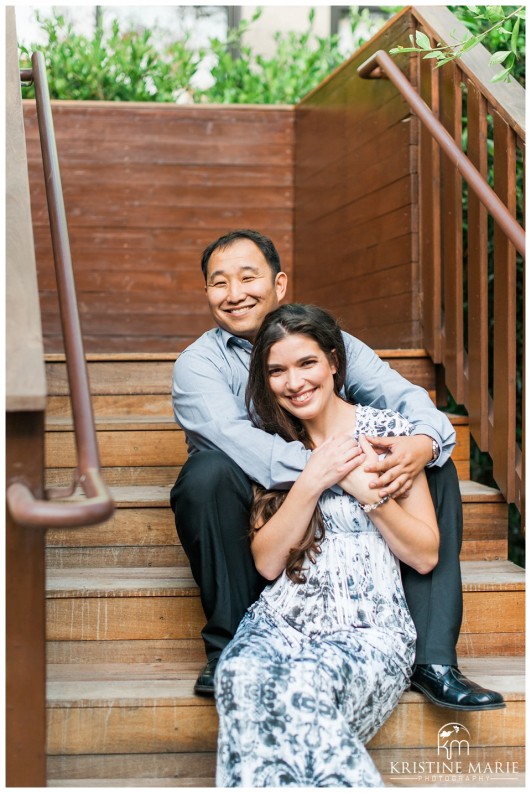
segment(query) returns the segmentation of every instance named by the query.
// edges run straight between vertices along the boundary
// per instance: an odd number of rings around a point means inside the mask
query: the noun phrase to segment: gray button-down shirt
[[[250,420],[245,405],[245,394],[252,345],[246,340],[232,335],[223,329],[216,328],[207,332],[180,354],[173,368],[172,398],[175,418],[185,431],[190,455],[200,450],[217,449],[229,455],[249,477],[268,489],[282,489],[290,486],[304,468],[310,452],[299,442],[288,443],[278,436],[269,434],[255,427]],[[343,332],[347,355],[347,375],[343,395],[352,403],[392,409],[401,413],[414,425],[413,434],[426,434],[437,442],[441,451],[435,465],[442,465],[449,457],[455,444],[455,432],[447,417],[435,408],[425,389],[413,385],[383,362],[369,347],[353,336]]]

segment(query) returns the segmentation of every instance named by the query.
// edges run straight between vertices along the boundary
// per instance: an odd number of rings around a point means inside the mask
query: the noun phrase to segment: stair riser
[[[168,505],[158,507],[151,507],[133,509],[117,508],[112,518],[102,525],[82,528],[76,531],[51,529],[47,533],[47,548],[75,548],[86,549],[91,547],[138,546],[172,546],[178,544],[173,512]],[[465,502],[463,506],[464,532],[464,545],[476,543],[480,549],[487,547],[488,542],[498,549],[507,541],[507,505],[500,503],[479,502],[471,503]]]
[[[188,563],[186,555],[180,546],[155,546],[84,548],[48,548],[46,554],[47,567],[59,569],[96,567],[167,567],[184,566]],[[506,555],[507,542],[485,541],[487,542],[464,542],[460,558],[464,561],[505,559]]]
[[[166,429],[97,430],[97,437],[101,463],[105,467],[138,466],[182,466],[187,458],[187,447],[183,431],[176,427],[170,426]],[[46,432],[45,453],[45,463],[48,468],[54,466],[68,468],[75,467],[77,460],[74,432],[66,431],[50,431]],[[468,425],[459,425],[455,428],[457,433],[457,442],[452,457],[454,461],[460,468],[468,470],[469,450],[469,440]]]
[[[75,640],[154,639],[170,639],[193,638],[199,635],[204,623],[204,617],[198,596],[182,597],[139,597],[53,598],[47,600],[47,637],[51,640],[64,641]],[[464,592],[464,613],[461,634],[523,634],[525,625],[524,612],[525,595],[522,591]]]
[[[199,753],[179,753],[112,755],[52,756],[48,757],[48,774],[49,784],[55,785],[62,780],[71,780],[75,785],[75,780],[92,779],[94,783],[106,780],[119,780],[125,785],[134,783],[138,785],[143,781],[147,784],[153,779],[161,778],[177,783],[185,777],[197,778],[197,786],[205,786],[214,782],[216,758],[215,752]],[[389,775],[389,783],[399,784],[408,765],[411,770],[418,768],[420,763],[425,763],[424,768],[429,768],[428,763],[441,763],[441,758],[434,746],[422,749],[369,749],[372,759],[382,775]],[[493,767],[496,762],[501,762],[505,768],[507,763],[512,770],[516,763],[520,774],[525,770],[525,750],[521,747],[472,747],[461,765],[468,769],[471,762],[476,769],[478,762],[483,770],[488,762]]]
[[[204,785],[213,780],[215,773],[216,756],[215,752],[190,753],[83,755],[76,757],[68,756],[48,756],[48,780],[52,783],[57,780],[93,778],[100,779],[143,779],[147,781],[151,778],[171,778],[177,781],[182,778],[193,777],[199,780],[204,779]]]
[[[47,716],[47,752],[51,755],[189,752],[215,751],[217,736],[217,717],[214,707],[168,707],[164,706],[134,707],[119,706],[89,707],[49,708]],[[388,748],[437,746],[437,735],[440,728],[450,721],[457,721],[470,731],[470,746],[503,747],[522,747],[525,742],[525,703],[520,701],[509,702],[504,710],[470,713],[438,708],[423,701],[416,703],[399,704],[390,718],[368,745],[372,748]]]
[[[117,397],[121,400],[125,394],[130,397],[136,395],[157,395],[171,404],[171,385],[174,360],[100,361],[91,360],[87,365],[92,395]],[[392,367],[407,379],[431,392],[435,390],[435,381],[434,366],[429,358],[416,357],[412,358],[406,355],[402,358],[381,358],[388,361]],[[69,392],[68,379],[65,362],[49,361],[46,366],[47,393],[54,397],[60,396],[68,398]],[[62,416],[68,411],[68,405],[65,399],[60,408]]]
[[[47,664],[101,664],[116,663],[118,658],[120,663],[157,663],[194,662],[198,671],[206,661],[205,656],[204,641],[197,635],[194,639],[162,640],[124,640],[108,641],[104,640],[80,641],[47,641]]]

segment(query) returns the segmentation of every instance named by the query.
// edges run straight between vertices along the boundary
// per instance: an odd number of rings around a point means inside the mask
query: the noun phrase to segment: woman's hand
[[[319,495],[325,490],[339,482],[351,472],[362,466],[366,459],[361,447],[350,434],[343,435],[333,435],[313,451],[299,479],[311,492]],[[367,448],[372,452],[368,443]]]
[[[365,461],[365,465],[354,468],[338,483],[344,490],[363,504],[375,503],[379,498],[375,490],[371,488],[371,483],[375,480],[374,474],[368,473],[366,469],[369,465],[372,466],[378,464],[378,455],[364,435],[360,435],[359,440],[359,446]]]

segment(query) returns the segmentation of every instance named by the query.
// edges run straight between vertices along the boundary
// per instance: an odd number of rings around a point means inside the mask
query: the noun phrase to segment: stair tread
[[[213,699],[193,696],[193,685],[203,662],[175,662],[169,663],[52,664],[48,666],[47,698],[49,707],[107,707],[110,703],[119,707],[179,706],[214,707]],[[525,657],[503,657],[471,658],[461,659],[460,668],[463,673],[481,685],[501,692],[507,701],[525,701]],[[402,696],[402,703],[417,703],[425,701],[423,696],[417,692],[407,691]]]
[[[144,596],[181,596],[196,595],[198,591],[190,570],[186,567],[169,568],[165,567],[118,567],[96,568],[77,567],[73,568],[48,568],[46,586],[47,597],[56,598],[88,596],[93,597],[104,594],[113,597],[125,597],[140,594]],[[525,570],[506,560],[495,561],[475,561],[461,562],[463,591],[490,591],[525,590]]]
[[[110,485],[109,489],[115,503],[116,507],[169,507],[169,494],[171,488],[167,485],[148,485],[114,486]],[[463,502],[503,502],[503,495],[494,488],[469,480],[460,480],[459,485]],[[82,501],[85,497],[80,490],[69,499],[75,501]]]
[[[177,424],[172,416],[164,416],[136,415],[132,414],[130,415],[108,416],[101,417],[95,416],[95,426],[97,430],[136,430],[148,428],[150,430],[159,430],[182,431],[182,428]],[[46,418],[46,429],[49,431],[72,431],[73,427],[72,420],[69,416],[53,417]]]

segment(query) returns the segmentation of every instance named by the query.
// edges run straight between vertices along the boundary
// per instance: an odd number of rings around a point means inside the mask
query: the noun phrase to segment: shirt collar
[[[231,345],[235,345],[252,352],[253,345],[246,339],[242,338],[230,333],[226,330],[222,328],[218,328],[223,342],[227,349]]]

